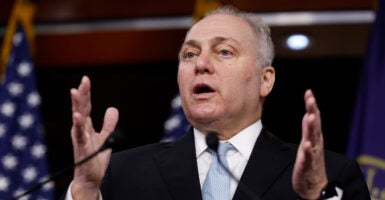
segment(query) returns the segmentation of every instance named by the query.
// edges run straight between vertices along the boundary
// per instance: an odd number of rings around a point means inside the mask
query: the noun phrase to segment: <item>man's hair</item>
[[[241,11],[234,7],[235,6],[227,5],[207,13],[205,17],[212,15],[218,14],[222,14],[234,16],[238,17],[246,21],[250,26],[253,32],[257,42],[256,46],[257,56],[257,60],[258,64],[262,67],[271,66],[274,56],[274,48],[272,40],[270,34],[270,28],[263,21],[260,17],[255,14]]]

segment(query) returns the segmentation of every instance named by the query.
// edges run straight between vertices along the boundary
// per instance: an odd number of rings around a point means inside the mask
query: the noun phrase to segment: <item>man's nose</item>
[[[195,68],[195,73],[197,74],[208,73],[210,74],[214,72],[214,67],[210,57],[208,55],[200,54],[197,59],[196,61]]]

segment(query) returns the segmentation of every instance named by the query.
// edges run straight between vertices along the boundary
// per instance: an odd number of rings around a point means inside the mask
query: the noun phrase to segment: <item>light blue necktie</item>
[[[221,159],[222,164],[228,169],[228,166],[226,158],[226,152],[233,147],[231,144],[226,142],[227,143],[219,143],[218,151],[218,157],[215,152],[210,149],[209,150],[213,157],[211,164],[204,183],[202,189],[202,194],[203,200],[225,200],[230,199],[230,177],[224,168],[220,164],[218,158]]]

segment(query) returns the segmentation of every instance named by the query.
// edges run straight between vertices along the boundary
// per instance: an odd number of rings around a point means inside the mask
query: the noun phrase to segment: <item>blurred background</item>
[[[198,12],[195,0],[157,0],[34,0],[36,11],[33,22],[36,35],[34,59],[38,90],[41,96],[41,115],[47,144],[49,165],[52,172],[72,163],[72,149],[70,137],[71,113],[69,89],[78,85],[82,76],[87,75],[91,78],[93,107],[92,114],[95,127],[100,128],[105,109],[110,106],[116,106],[120,111],[120,120],[118,126],[130,138],[125,140],[118,150],[160,141],[164,133],[163,125],[171,111],[171,101],[178,92],[176,78],[178,61],[177,54],[187,29],[193,22],[193,15]],[[220,4],[232,4],[241,9],[259,14],[271,27],[276,53],[274,63],[277,77],[275,86],[264,107],[263,122],[266,128],[288,142],[298,143],[301,132],[301,120],[304,113],[303,93],[308,87],[314,91],[321,111],[326,148],[345,155],[356,96],[364,61],[366,47],[370,31],[375,15],[375,1],[365,0],[298,0],[294,1],[278,0],[223,0]],[[14,1],[10,0],[0,0],[0,42],[3,39]],[[72,177],[70,173],[56,181],[56,192],[59,196],[66,189]],[[300,36],[290,40],[293,35]]]

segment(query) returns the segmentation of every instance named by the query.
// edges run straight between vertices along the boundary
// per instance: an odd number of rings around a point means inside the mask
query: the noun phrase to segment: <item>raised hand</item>
[[[74,155],[74,162],[78,162],[99,149],[106,139],[114,130],[118,120],[118,110],[115,108],[108,108],[105,113],[103,125],[100,133],[96,132],[94,129],[90,115],[91,111],[91,83],[88,77],[84,75],[78,88],[71,89],[72,111],[72,118],[73,124],[71,129],[71,133]],[[74,178],[72,183],[71,192],[73,199],[98,199],[98,191],[109,161],[111,153],[111,150],[107,150],[102,152],[92,159],[76,168],[74,172]]]
[[[298,150],[293,173],[292,181],[294,189],[298,195],[305,199],[318,199],[322,189],[328,182],[325,168],[323,135],[322,135],[320,111],[317,106],[315,98],[311,90],[307,90],[304,96],[306,111],[302,123],[302,138]]]

